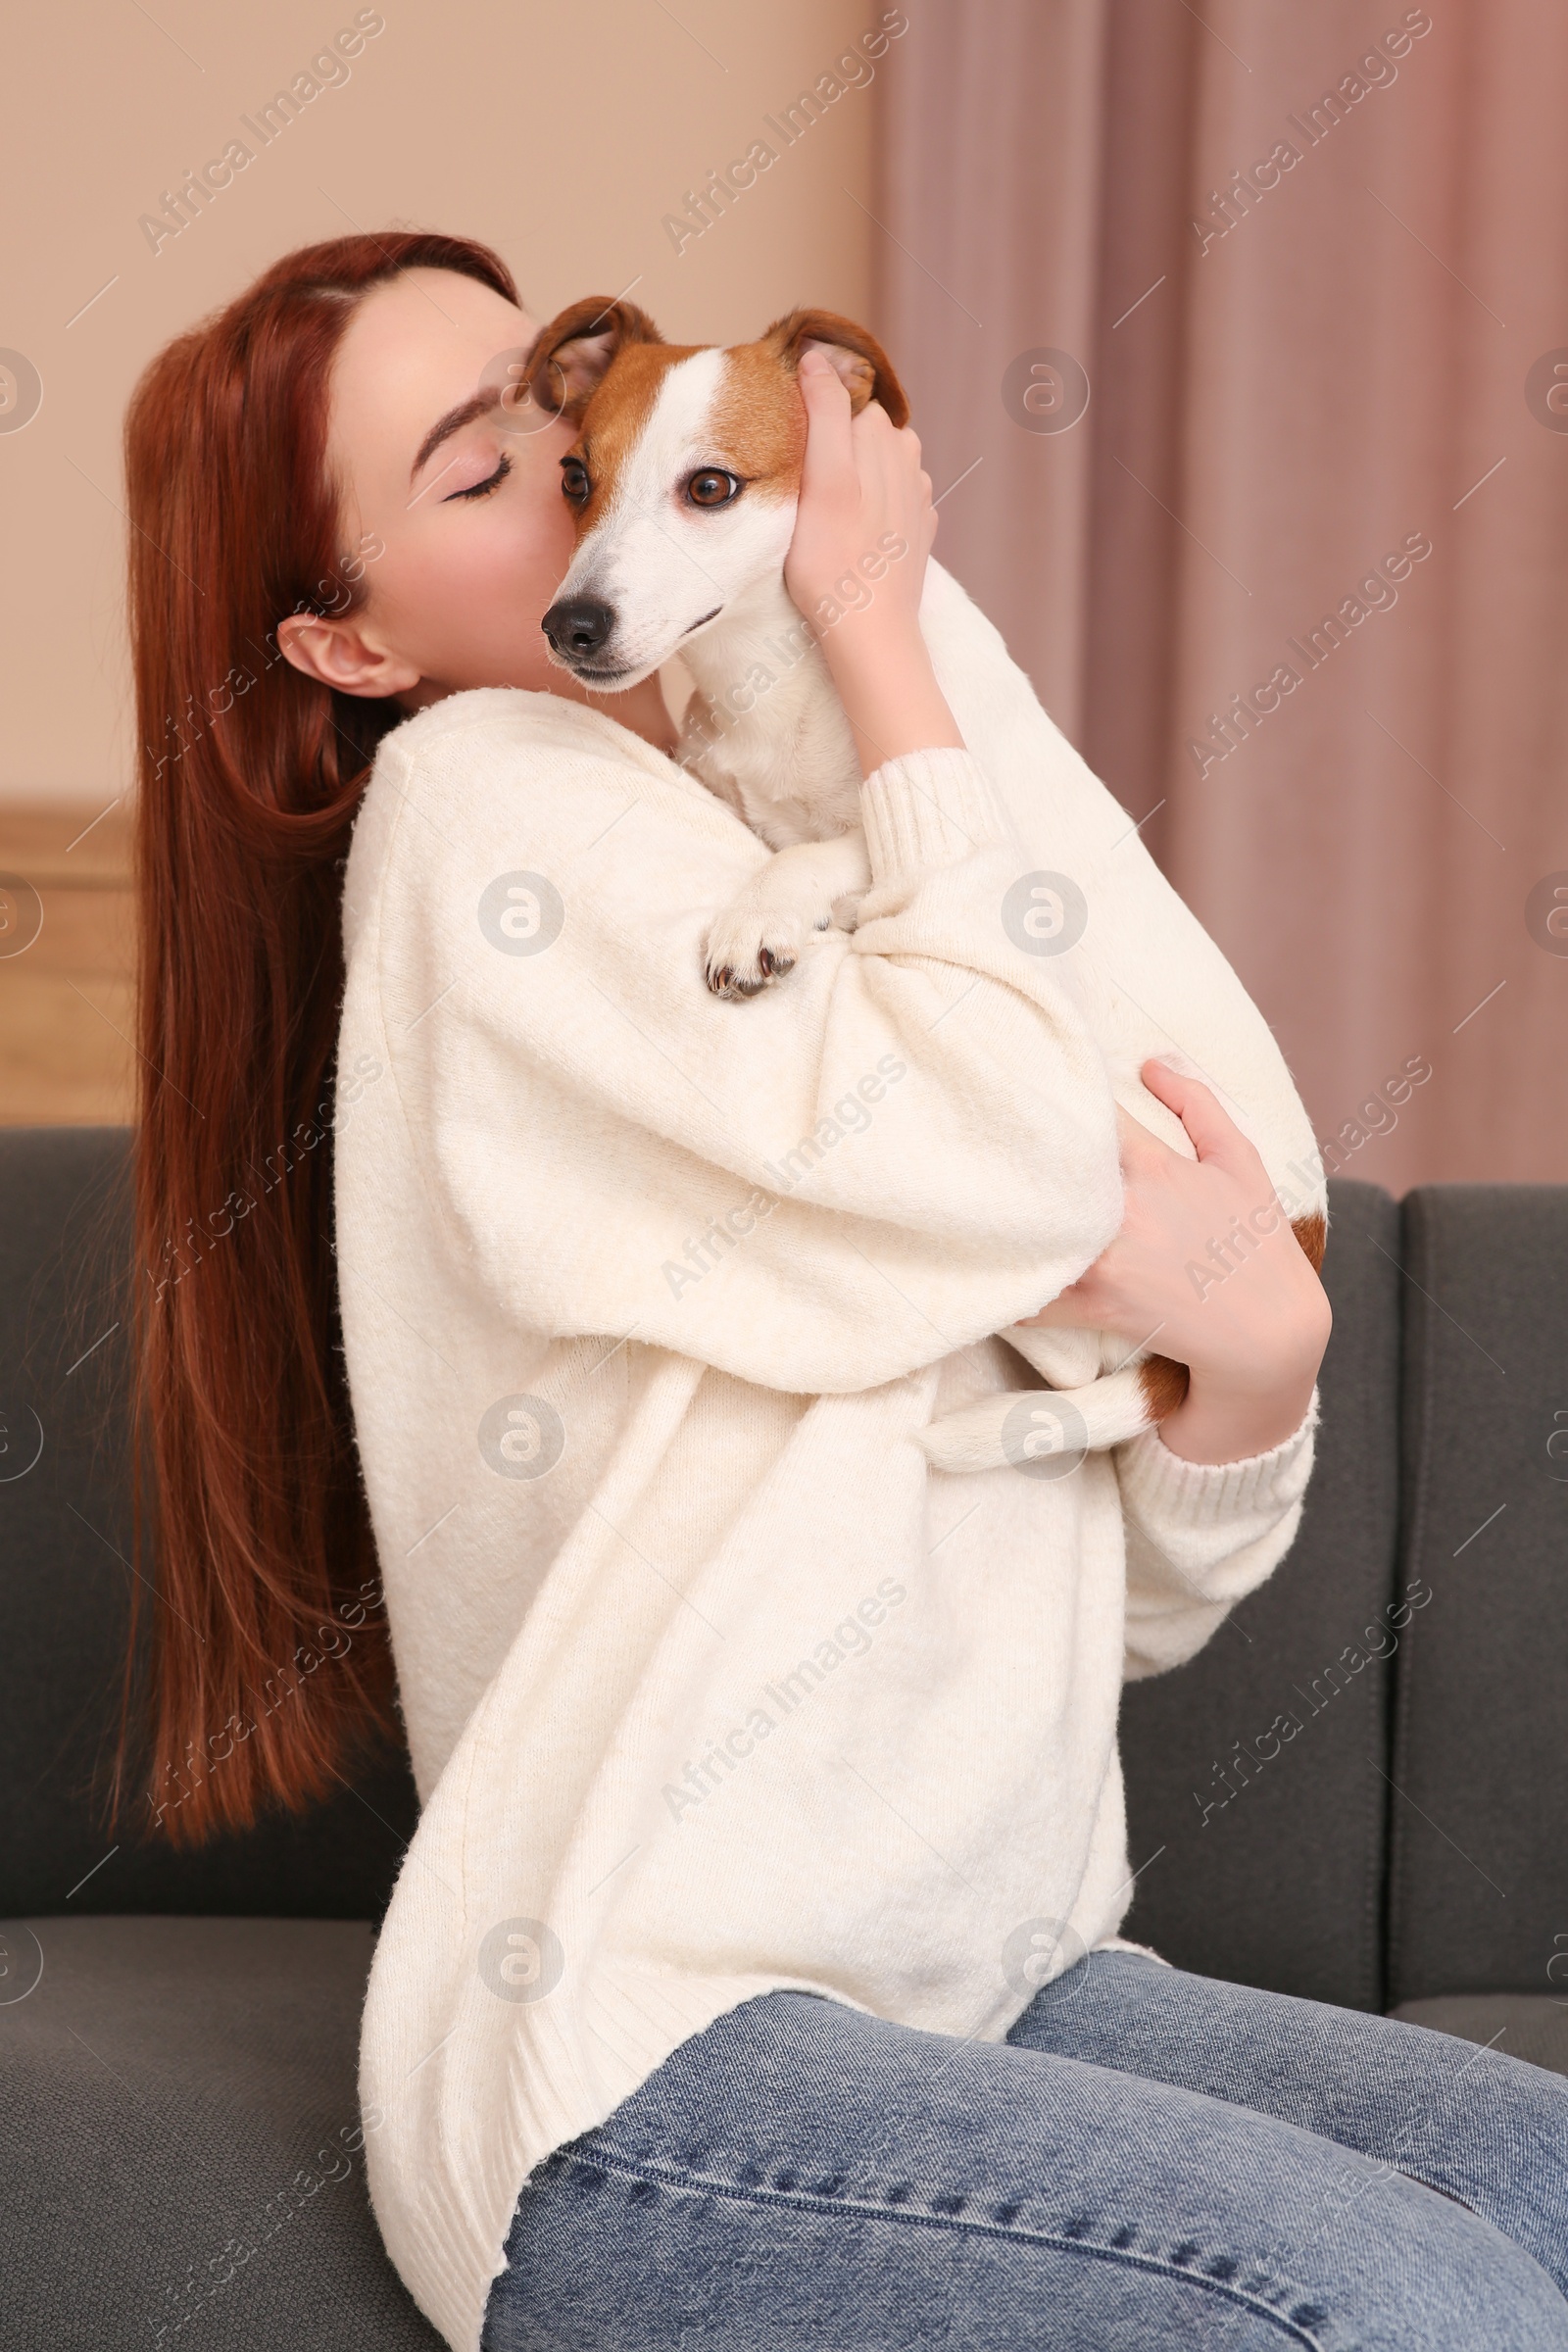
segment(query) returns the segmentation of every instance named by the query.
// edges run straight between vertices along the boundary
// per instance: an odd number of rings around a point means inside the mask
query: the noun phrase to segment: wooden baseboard
[[[128,801],[112,804],[0,804],[0,1125],[127,1123],[132,1117],[134,1099],[134,962]]]

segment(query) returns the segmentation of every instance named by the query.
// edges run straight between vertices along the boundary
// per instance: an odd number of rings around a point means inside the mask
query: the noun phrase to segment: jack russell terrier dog
[[[740,1000],[781,983],[815,932],[853,927],[855,904],[870,883],[853,740],[812,629],[788,597],[782,574],[796,514],[807,424],[795,371],[806,349],[821,351],[849,388],[855,414],[873,398],[901,427],[908,405],[884,352],[864,329],[828,312],[796,310],[752,343],[729,348],[667,345],[636,305],[588,297],[560,314],[532,346],[518,397],[579,425],[562,475],[578,532],[574,560],[542,624],[555,662],[600,692],[630,688],[679,652],[696,682],[681,758],[774,852],[740,901],[717,913],[706,945],[706,983],[719,996]],[[1126,814],[1048,716],[998,633],[949,573],[929,561],[919,614],[938,679],[965,742],[1003,800],[1033,870],[1010,931],[1021,951],[1070,953],[1116,1100],[1135,1119],[1192,1158],[1182,1123],[1141,1084],[1142,1062],[1156,1054],[1205,1080],[1255,1146],[1308,1259],[1320,1266],[1326,1235],[1326,1191],[1311,1127],[1273,1036],[1224,957],[1157,869]],[[1187,1393],[1186,1368],[1108,1334],[1015,1325],[1001,1335],[1050,1385],[1047,1391],[994,1395],[931,1423],[920,1440],[933,1466],[957,1471],[1040,1465],[1118,1443],[1165,1417]],[[1255,1237],[1216,1236],[1211,1265],[1194,1270],[1200,1292],[1255,1245]],[[880,549],[860,568],[873,581],[902,551]],[[760,674],[772,682],[744,702],[735,686]]]

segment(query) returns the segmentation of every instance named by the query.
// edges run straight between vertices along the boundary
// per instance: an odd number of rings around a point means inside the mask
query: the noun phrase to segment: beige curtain
[[[1557,0],[1432,0],[1431,7],[1258,0],[921,0],[881,77],[877,325],[906,378],[942,505],[939,553],[999,623],[1057,719],[1115,792],[1273,1023],[1335,1169],[1402,1190],[1421,1180],[1568,1180],[1568,10]]]

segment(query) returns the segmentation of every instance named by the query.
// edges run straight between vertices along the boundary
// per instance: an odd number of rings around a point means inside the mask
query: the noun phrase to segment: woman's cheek
[[[510,534],[485,548],[476,564],[476,576],[482,579],[484,600],[494,609],[506,612],[511,628],[523,627],[538,637],[543,614],[557,595],[574,555],[574,536],[569,516],[560,519],[551,514],[548,522],[539,517],[523,535]]]
[[[540,623],[572,559],[575,541],[572,516],[553,477],[547,485],[553,495],[514,496],[524,485],[508,485],[495,498],[468,508],[423,514],[417,507],[371,575],[372,605],[393,645],[426,676],[442,679],[455,689],[487,684],[552,685],[558,676],[549,666]]]
[[[546,593],[540,613],[550,602],[572,562],[576,545],[576,533],[572,514],[564,498],[558,497],[553,504],[542,504],[528,514],[524,545],[524,565]]]
[[[529,601],[533,568],[526,544],[519,544],[517,532],[500,527],[501,517],[487,514],[479,526],[450,535],[432,556],[425,592],[432,621],[445,637],[489,633],[497,621],[514,625],[520,608]],[[542,603],[532,616],[536,623],[545,609]]]
[[[443,675],[455,685],[515,684],[548,689],[561,675],[552,669],[540,624],[571,558],[571,534],[568,522],[564,548],[531,533],[525,540],[500,527],[499,515],[482,530],[464,534],[463,544],[444,552],[439,576],[431,578],[430,624],[434,639],[426,672]]]

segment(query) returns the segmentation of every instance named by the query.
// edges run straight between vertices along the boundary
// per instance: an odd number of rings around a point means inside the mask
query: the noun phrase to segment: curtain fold
[[[1568,835],[1564,630],[1568,602],[1568,14],[1551,0],[1435,0],[1432,9],[1331,0],[1290,11],[1271,0],[998,0],[983,11],[928,0],[892,55],[881,84],[877,326],[902,369],[943,507],[939,553],[1003,629],[1053,713],[1129,808],[1170,876],[1229,956],[1281,1038],[1333,1170],[1403,1189],[1421,1180],[1568,1179]]]

